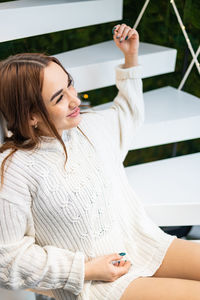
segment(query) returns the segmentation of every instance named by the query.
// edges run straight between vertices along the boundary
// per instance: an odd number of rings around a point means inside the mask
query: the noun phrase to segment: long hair
[[[57,63],[69,77],[69,79],[73,81],[72,77],[65,69],[57,58],[41,53],[21,53],[11,56],[4,60],[0,61],[0,116],[3,126],[4,143],[0,147],[0,153],[3,153],[6,149],[11,149],[10,153],[3,160],[1,167],[1,188],[4,180],[4,169],[6,161],[9,157],[11,158],[16,151],[20,149],[31,150],[35,148],[41,142],[40,137],[42,135],[39,128],[35,128],[28,123],[32,113],[38,113],[49,130],[53,137],[57,138],[62,145],[66,156],[64,167],[65,167],[67,160],[67,151],[65,145],[49,115],[42,97],[42,90],[44,74],[44,68],[51,62]],[[87,139],[88,139],[78,126],[77,127]]]

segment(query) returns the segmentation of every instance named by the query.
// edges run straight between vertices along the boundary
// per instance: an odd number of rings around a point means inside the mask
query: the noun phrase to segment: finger
[[[126,27],[126,24],[121,24],[117,30],[115,31],[116,35],[116,37],[118,40],[121,36],[125,27]]]
[[[120,24],[118,24],[114,26],[112,30],[113,36],[117,30],[118,32],[118,30],[120,26]]]
[[[129,261],[127,261],[123,264],[125,265],[120,268],[121,274],[122,275],[127,273],[131,266],[131,262]]]
[[[120,266],[120,267],[124,266],[124,265],[126,262],[126,260],[122,260],[120,261],[119,259],[118,261],[114,261],[112,262],[114,266],[118,266],[116,267]]]
[[[134,28],[130,30],[127,35],[128,37],[125,39],[127,40],[131,38],[133,38],[140,35],[138,33]]]
[[[116,267],[115,269],[117,278],[121,277],[121,276],[126,274],[126,272],[127,274],[131,266],[131,262],[130,261],[126,261],[124,265],[125,266],[116,266]]]
[[[124,265],[124,261],[119,261],[113,265],[115,265],[115,266],[119,267],[123,267]]]
[[[118,264],[116,265],[121,266],[122,266],[122,264],[120,260],[118,260]]]
[[[127,260],[124,261],[123,259],[120,263],[120,266],[124,266],[126,261]]]
[[[127,38],[128,34],[132,29],[131,27],[127,26],[126,26],[123,31],[120,38],[120,42],[121,42],[127,39],[126,36]]]

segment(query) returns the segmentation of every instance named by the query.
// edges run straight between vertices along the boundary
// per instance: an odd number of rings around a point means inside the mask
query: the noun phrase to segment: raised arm
[[[107,121],[112,120],[112,123],[110,127],[110,131],[119,153],[121,161],[123,162],[132,143],[134,137],[143,123],[144,121],[144,109],[143,92],[141,76],[142,76],[142,69],[138,62],[139,38],[138,32],[125,24],[117,25],[113,28],[113,38],[116,45],[124,54],[124,64],[117,67],[116,70],[116,85],[119,91],[110,109],[102,112]]]
[[[98,126],[98,134],[102,136],[103,140],[103,143],[109,143],[117,157],[119,159],[123,162],[128,151],[129,151],[134,138],[144,121],[144,109],[143,92],[141,76],[142,67],[138,63],[139,36],[136,30],[132,29],[124,24],[115,26],[114,32],[115,32],[113,37],[116,44],[124,54],[124,64],[117,66],[115,70],[116,74],[116,85],[119,91],[113,102],[111,107],[109,109],[94,111],[89,114],[84,115],[86,130],[91,131],[91,121],[94,124],[96,129]],[[122,42],[120,42],[122,36],[123,38]],[[116,37],[120,36],[120,38]]]

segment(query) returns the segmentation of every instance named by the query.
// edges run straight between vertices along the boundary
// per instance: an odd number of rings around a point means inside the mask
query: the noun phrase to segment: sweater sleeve
[[[59,248],[49,245],[42,247],[35,243],[34,227],[31,210],[31,195],[27,184],[24,177],[20,175],[21,171],[13,168],[7,168],[11,171],[5,173],[4,185],[0,192],[0,285],[6,289],[27,289],[29,288],[37,290],[56,289],[65,289],[76,295],[80,293],[83,287],[85,270],[84,258],[84,254],[78,251],[74,253],[65,249]]]
[[[143,90],[142,86],[141,73],[142,69],[141,65],[123,69],[122,65],[116,66],[116,85],[118,89],[118,93],[113,102],[111,107],[108,109],[97,111],[103,117],[102,122],[102,126],[108,131],[110,135],[110,139],[114,145],[115,149],[119,150],[120,154],[120,158],[122,162],[123,162],[127,154],[130,149],[131,145],[136,134],[144,121],[144,111]]]

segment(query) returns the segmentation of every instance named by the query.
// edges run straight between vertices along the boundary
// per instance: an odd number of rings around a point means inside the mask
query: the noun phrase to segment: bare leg
[[[178,238],[173,241],[168,250],[160,267],[153,276],[154,277],[174,278],[187,279],[195,280],[200,281],[200,244],[186,240],[183,240]],[[200,295],[199,298],[200,300]]]
[[[141,277],[130,283],[120,300],[170,300],[195,300],[200,299],[200,244],[178,238],[173,241],[166,254],[161,265],[152,277]]]
[[[132,281],[129,285],[120,299],[121,300],[189,300],[200,300],[200,282],[192,280],[179,279],[173,278],[165,278],[145,277],[141,277]]]

